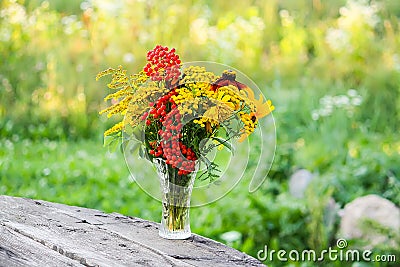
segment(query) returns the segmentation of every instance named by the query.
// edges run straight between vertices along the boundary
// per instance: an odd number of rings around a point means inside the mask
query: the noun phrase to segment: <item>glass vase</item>
[[[169,239],[185,239],[191,236],[189,212],[190,208],[190,200],[197,169],[192,173],[185,175],[178,175],[178,169],[166,164],[165,160],[159,158],[155,158],[154,161],[160,181],[160,184],[162,192],[162,213],[161,224],[159,230],[159,235],[164,238]]]

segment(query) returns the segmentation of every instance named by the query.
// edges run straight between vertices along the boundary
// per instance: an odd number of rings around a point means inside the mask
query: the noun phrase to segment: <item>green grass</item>
[[[371,139],[357,137],[350,141],[352,147],[358,147],[358,155],[348,159],[344,164],[333,164],[318,175],[308,197],[302,200],[294,199],[288,192],[288,175],[305,161],[304,157],[310,156],[310,160],[316,156],[307,154],[314,149],[318,152],[322,140],[315,140],[315,149],[306,142],[305,147],[296,147],[296,143],[279,144],[275,160],[268,179],[259,190],[252,194],[248,193],[246,181],[242,181],[226,196],[213,204],[191,209],[191,223],[193,232],[224,242],[222,234],[229,231],[238,231],[242,237],[227,244],[255,256],[258,250],[267,245],[272,249],[302,249],[313,248],[317,250],[334,244],[335,232],[338,217],[331,226],[324,224],[319,214],[323,214],[327,202],[331,196],[342,206],[356,197],[371,193],[382,195],[399,205],[400,182],[396,177],[400,173],[398,160],[390,155],[400,152],[393,149],[380,152],[374,149],[377,144],[386,145],[394,140],[375,137]],[[143,192],[135,182],[131,180],[122,154],[118,152],[110,153],[102,145],[100,140],[63,141],[18,139],[16,135],[14,138],[0,140],[0,194],[33,198],[98,209],[108,212],[115,212],[159,222],[161,214],[161,204]],[[357,144],[358,139],[363,143]]]
[[[157,203],[140,190],[129,177],[129,173],[122,155],[117,153],[109,153],[100,142],[86,140],[75,142],[40,140],[42,141],[19,140],[15,142],[3,138],[1,142],[0,157],[0,194],[5,194],[33,198],[98,209],[108,212],[117,211],[124,214],[134,215],[152,220],[157,219],[158,207]]]

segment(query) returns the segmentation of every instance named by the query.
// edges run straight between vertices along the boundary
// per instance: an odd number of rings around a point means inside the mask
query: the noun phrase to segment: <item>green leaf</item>
[[[142,127],[141,127],[138,126],[133,129],[132,128],[131,135],[132,137],[139,141],[144,142],[145,138],[144,131]]]
[[[145,159],[151,162],[152,162],[152,158],[149,154],[148,151],[145,146],[141,146],[140,150],[139,151],[140,156]]]
[[[219,137],[212,137],[212,139],[216,141],[220,144],[221,144],[227,148],[232,152],[233,155],[234,153],[234,148],[231,143],[224,139]]]
[[[135,153],[140,153],[138,150],[142,147],[142,143],[133,138],[129,139],[125,139],[121,144],[121,152],[124,153],[134,154]]]
[[[204,172],[199,176],[198,177],[199,180],[208,180],[217,184],[218,182],[219,181],[214,180],[220,176],[216,173],[220,173],[221,171],[218,167],[218,165],[210,161],[207,157],[202,156],[199,158],[206,166],[206,171]]]
[[[122,139],[120,134],[116,134],[118,135],[106,136],[104,138],[104,144],[103,142],[104,147],[108,147],[110,153],[111,151],[112,153],[116,151],[118,146],[122,143]]]

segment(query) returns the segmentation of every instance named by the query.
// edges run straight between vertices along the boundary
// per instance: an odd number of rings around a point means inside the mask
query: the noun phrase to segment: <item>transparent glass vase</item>
[[[159,230],[159,235],[164,238],[169,239],[185,239],[191,237],[190,220],[189,216],[190,206],[190,200],[197,169],[193,172],[187,175],[178,175],[178,169],[174,168],[166,163],[164,159],[156,158],[153,161],[157,169],[158,176],[159,176],[162,193],[162,213],[161,224]]]

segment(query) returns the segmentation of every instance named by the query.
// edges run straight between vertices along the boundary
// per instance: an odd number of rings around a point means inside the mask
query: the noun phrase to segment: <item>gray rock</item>
[[[400,209],[392,202],[377,195],[372,194],[358,198],[347,204],[341,214],[342,215],[339,233],[339,238],[350,239],[360,239],[366,243],[364,248],[369,249],[384,244],[387,246],[396,248],[400,244],[396,244],[395,238],[391,237],[385,232],[393,233],[397,236],[400,232]]]
[[[305,169],[300,169],[295,172],[295,173],[291,175],[289,182],[289,191],[291,195],[297,198],[302,198],[304,197],[304,193],[307,187],[313,178],[314,176],[311,172]]]

